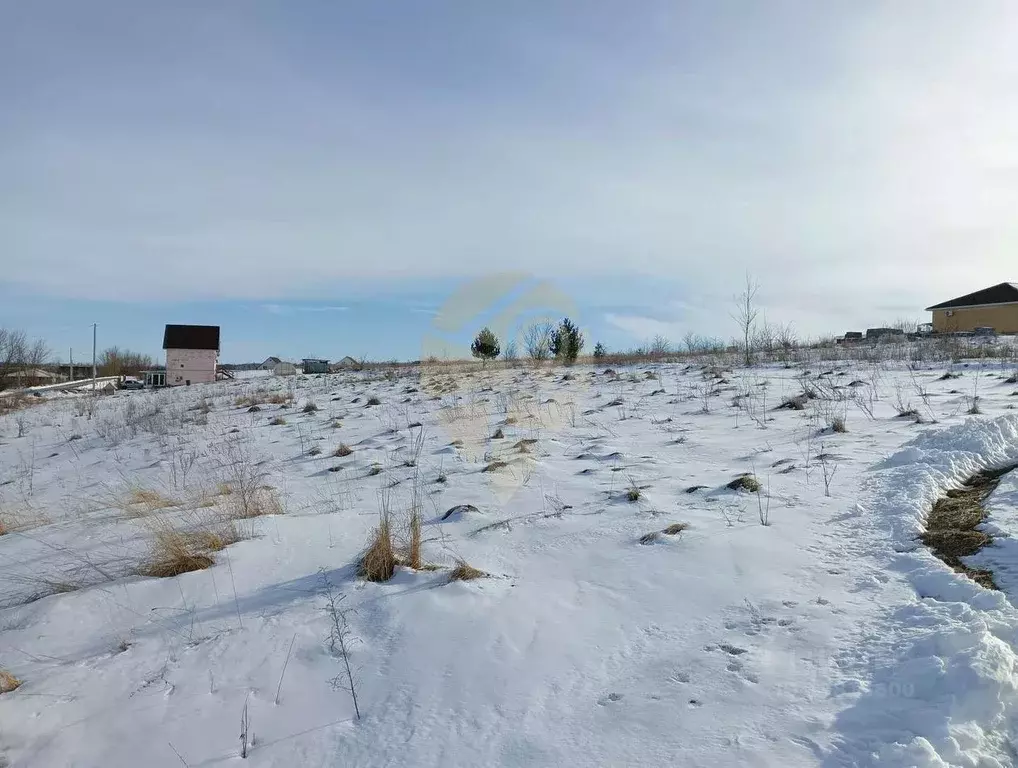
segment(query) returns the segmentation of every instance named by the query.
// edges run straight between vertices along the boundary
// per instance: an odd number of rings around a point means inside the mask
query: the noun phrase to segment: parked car
[[[139,390],[145,388],[144,382],[137,379],[129,378],[125,378],[120,384],[120,390]]]
[[[993,327],[985,326],[977,327],[973,330],[973,335],[979,337],[996,337],[996,332]]]

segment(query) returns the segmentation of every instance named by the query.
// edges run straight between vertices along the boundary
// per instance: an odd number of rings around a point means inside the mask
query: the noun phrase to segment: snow
[[[729,371],[714,385],[696,367],[671,364],[617,369],[617,378],[599,368],[378,372],[241,380],[154,392],[122,392],[102,398],[91,420],[76,398],[54,399],[0,420],[0,517],[20,524],[0,541],[0,664],[25,683],[0,698],[0,766],[206,766],[238,761],[241,714],[246,705],[254,738],[246,761],[253,766],[338,765],[547,766],[1011,766],[1018,668],[1018,564],[1009,546],[1016,529],[1018,478],[1006,476],[988,506],[995,544],[976,556],[999,574],[1004,593],[987,591],[938,562],[916,539],[934,499],[978,470],[1018,460],[1018,415],[1001,367],[955,365],[961,379],[941,380],[941,370],[841,363],[810,373],[777,367]],[[162,579],[134,576],[150,545],[152,520],[176,519],[230,503],[209,493],[243,465],[279,493],[287,513],[242,521],[250,536],[218,553],[213,568]],[[436,570],[402,568],[382,585],[359,580],[356,565],[384,502],[399,520],[415,502],[423,507],[424,558]],[[362,719],[356,721],[350,695],[330,684],[344,669],[327,644],[331,624],[322,597],[326,579],[345,600]],[[293,393],[294,405],[237,406],[237,398],[264,390]],[[802,411],[774,409],[805,384],[825,395]],[[124,501],[137,488],[156,492],[174,506],[148,509]],[[451,583],[448,570],[461,558],[489,576]],[[756,473],[760,495],[725,487],[742,473]],[[823,429],[834,416],[847,417],[846,434]],[[896,416],[908,404],[928,423]],[[675,536],[659,533],[674,522],[689,525]],[[965,415],[977,391],[982,415]],[[341,441],[354,451],[344,458],[331,455]],[[507,466],[482,472],[496,458]]]

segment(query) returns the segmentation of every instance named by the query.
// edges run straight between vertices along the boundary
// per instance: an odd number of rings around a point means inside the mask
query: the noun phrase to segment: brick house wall
[[[978,327],[993,327],[996,332],[1008,334],[1018,333],[1018,304],[1004,304],[993,306],[980,306],[933,310],[933,330],[938,333],[971,331]]]
[[[166,384],[170,386],[215,382],[218,359],[218,350],[166,349]]]

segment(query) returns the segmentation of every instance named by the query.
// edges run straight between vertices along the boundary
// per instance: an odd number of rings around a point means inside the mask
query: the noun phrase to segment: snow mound
[[[985,590],[964,576],[954,573],[917,542],[927,514],[938,497],[979,470],[1003,466],[1018,459],[1018,417],[1009,415],[989,421],[972,420],[954,427],[927,432],[879,465],[871,478],[869,499],[864,508],[875,533],[874,550],[891,541],[890,568],[903,574],[917,594],[911,602],[887,608],[889,614],[868,640],[868,651],[850,663],[865,681],[859,699],[837,717],[835,726],[841,735],[826,765],[916,766],[969,766],[982,768],[1011,765],[1016,752],[1012,737],[1018,716],[1018,613],[1002,593]]]

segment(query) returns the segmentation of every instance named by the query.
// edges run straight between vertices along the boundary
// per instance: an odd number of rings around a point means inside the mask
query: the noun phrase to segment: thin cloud
[[[272,314],[281,315],[286,315],[303,312],[344,312],[350,309],[346,306],[335,306],[331,305],[323,306],[293,305],[270,303],[262,305],[262,309]]]

